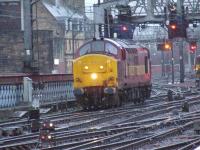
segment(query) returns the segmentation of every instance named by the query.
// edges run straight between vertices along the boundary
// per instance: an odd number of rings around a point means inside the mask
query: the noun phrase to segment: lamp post
[[[38,16],[37,7],[37,2],[41,1],[39,0],[33,0],[35,1],[29,0],[22,0],[23,6],[23,21],[24,25],[23,25],[22,29],[24,29],[24,47],[25,51],[24,62],[24,71],[27,72],[32,72],[37,71],[38,73],[39,65],[39,56],[38,39],[38,25],[37,14]],[[37,37],[36,36],[37,44],[37,49],[38,57],[37,55],[38,63],[35,59],[35,58],[33,50],[33,21],[36,21]],[[35,19],[31,18],[33,17],[33,12],[32,14],[34,4],[36,4],[36,9],[35,13],[36,13]]]
[[[172,42],[171,51],[171,59],[172,71],[171,69],[172,73],[172,84],[174,84],[174,55],[173,44]]]

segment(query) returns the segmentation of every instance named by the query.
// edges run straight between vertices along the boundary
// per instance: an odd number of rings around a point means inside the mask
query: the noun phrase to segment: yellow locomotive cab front
[[[89,87],[116,87],[117,85],[117,60],[109,56],[104,55],[100,54],[89,54],[80,57],[74,60],[73,64],[74,82],[74,89],[81,89]]]

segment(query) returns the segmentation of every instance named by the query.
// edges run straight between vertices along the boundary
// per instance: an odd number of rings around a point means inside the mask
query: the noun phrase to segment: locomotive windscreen
[[[118,53],[118,48],[113,44],[109,42],[107,42],[100,40],[96,40],[98,41],[93,41],[86,44],[82,47],[80,48],[79,53],[80,56],[90,53],[97,53],[95,52],[100,53],[98,52],[103,53],[107,53],[117,55]]]
[[[92,51],[95,52],[99,52],[104,51],[104,41],[94,41],[91,43],[92,47]]]
[[[91,50],[91,45],[89,44],[84,45],[82,48],[81,48],[79,52],[81,57],[83,55],[90,52]]]

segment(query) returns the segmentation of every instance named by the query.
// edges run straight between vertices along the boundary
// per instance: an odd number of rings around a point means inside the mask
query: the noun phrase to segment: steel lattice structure
[[[185,10],[185,17],[187,21],[194,22],[200,19],[200,0],[104,0],[104,2],[96,5],[94,5],[94,23],[97,24],[104,24],[104,19],[105,21],[104,14],[104,9],[110,10],[114,9],[118,5],[129,5],[131,6],[131,10],[132,16],[130,22],[134,24],[153,23],[165,24],[166,22],[165,14],[164,9],[170,3],[176,2],[177,3],[177,7],[178,13],[181,13],[181,7],[184,6]],[[160,28],[159,30],[155,30],[154,35],[154,37],[151,33],[151,38],[147,39],[147,35],[141,35],[143,34],[138,35],[134,35],[135,38],[133,40],[141,41],[141,40],[145,42],[159,42],[166,38],[167,34],[167,32],[162,31],[162,37],[161,35],[158,39],[158,32],[155,31],[159,31],[159,36],[160,34]],[[189,38],[197,38],[197,36],[193,34],[194,32],[189,30]]]
[[[186,9],[186,19],[189,20],[200,20],[200,0],[104,0],[104,3],[102,3],[99,5],[95,5],[94,10],[95,15],[101,16],[97,18],[95,16],[95,23],[103,23],[104,17],[102,14],[103,14],[104,9],[109,9],[117,5],[131,5],[132,17],[131,23],[142,23],[147,22],[151,23],[151,22],[155,23],[159,23],[165,21],[164,14],[164,7],[166,7],[169,3],[174,2],[178,3],[177,4],[177,6],[178,12],[182,12],[181,11],[182,4]]]

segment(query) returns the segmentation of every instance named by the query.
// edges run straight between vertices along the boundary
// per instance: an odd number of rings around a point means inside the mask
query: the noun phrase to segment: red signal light
[[[122,26],[122,31],[127,32],[125,31],[129,31],[128,30],[127,26]]]
[[[193,53],[196,51],[197,47],[197,46],[196,42],[191,42],[190,45],[190,52]]]
[[[192,45],[191,48],[191,50],[196,50],[197,46],[196,48],[196,45]]]
[[[178,27],[174,24],[171,24],[170,27],[170,28],[174,30]]]

